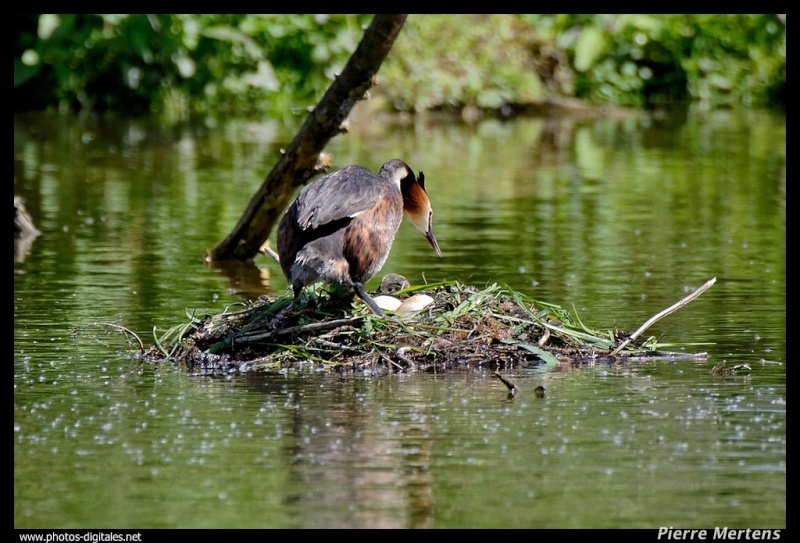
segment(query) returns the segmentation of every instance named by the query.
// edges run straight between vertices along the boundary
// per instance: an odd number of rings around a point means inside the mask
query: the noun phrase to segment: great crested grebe
[[[277,231],[277,245],[280,265],[294,292],[294,307],[304,286],[320,281],[350,286],[375,314],[385,317],[384,313],[365,291],[364,284],[378,273],[387,258],[403,215],[407,215],[414,226],[423,233],[437,254],[442,255],[433,232],[431,204],[424,187],[424,175],[420,170],[419,179],[406,163],[397,158],[383,164],[377,175],[359,165],[350,165],[329,174],[305,186],[283,216]]]

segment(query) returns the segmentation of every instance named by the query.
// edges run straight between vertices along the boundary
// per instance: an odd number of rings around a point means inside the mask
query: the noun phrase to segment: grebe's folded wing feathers
[[[297,224],[303,229],[317,229],[327,224],[353,217],[365,210],[372,208],[385,189],[383,181],[372,172],[360,166],[347,166],[328,175],[306,186],[296,198]]]

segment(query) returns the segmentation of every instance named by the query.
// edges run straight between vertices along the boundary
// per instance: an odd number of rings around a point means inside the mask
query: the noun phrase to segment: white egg
[[[379,296],[372,298],[378,306],[383,310],[396,311],[400,307],[402,302],[398,299],[392,296],[384,295]]]
[[[399,314],[407,314],[419,311],[430,305],[434,301],[432,297],[423,294],[419,294],[410,297],[403,301],[395,311]]]

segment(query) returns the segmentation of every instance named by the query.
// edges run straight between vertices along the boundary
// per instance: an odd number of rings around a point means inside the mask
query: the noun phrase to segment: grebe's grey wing
[[[297,213],[296,217],[297,223],[302,229],[318,229],[326,225],[352,218],[358,214],[373,207],[387,188],[386,182],[367,169],[354,165],[343,168],[313,182],[302,189],[295,202]]]

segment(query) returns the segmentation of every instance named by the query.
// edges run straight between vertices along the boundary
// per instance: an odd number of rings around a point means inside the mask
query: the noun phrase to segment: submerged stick
[[[621,350],[653,324],[659,320],[673,313],[698,297],[712,286],[716,281],[716,277],[714,277],[689,295],[650,318],[628,338],[615,349],[612,351],[611,356],[618,354]]]
[[[520,389],[513,383],[505,379],[498,371],[494,371],[493,376],[499,379],[508,389],[511,396],[515,395]]]

